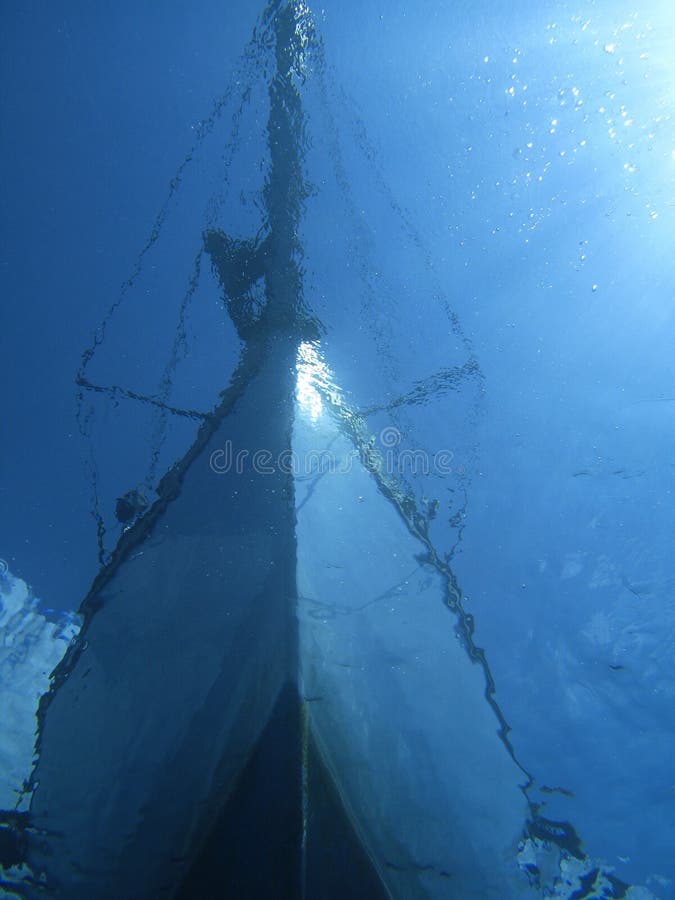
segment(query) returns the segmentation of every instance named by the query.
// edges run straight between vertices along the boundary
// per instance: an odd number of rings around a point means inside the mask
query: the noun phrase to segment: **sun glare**
[[[296,369],[297,373],[296,392],[296,398],[300,411],[308,416],[312,422],[316,422],[322,414],[323,404],[319,386],[327,386],[330,379],[329,371],[319,354],[319,341],[303,342],[298,349]]]

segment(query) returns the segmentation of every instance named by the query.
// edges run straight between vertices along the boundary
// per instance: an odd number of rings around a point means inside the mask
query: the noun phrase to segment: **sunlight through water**
[[[299,408],[313,423],[317,422],[323,412],[323,404],[321,394],[321,389],[326,390],[330,384],[330,371],[320,355],[319,350],[320,345],[318,341],[302,342],[298,349],[296,370],[297,374],[296,395]]]

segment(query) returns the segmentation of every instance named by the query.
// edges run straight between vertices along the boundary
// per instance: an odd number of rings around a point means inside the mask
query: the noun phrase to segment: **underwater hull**
[[[229,471],[210,465],[211,456],[236,438],[239,449],[264,447],[274,453],[289,445],[292,409],[293,348],[278,341],[269,346],[259,372],[184,475],[179,492],[143,539],[88,601],[92,614],[81,640],[81,651],[44,709],[31,809],[34,830],[28,862],[36,876],[44,875],[50,894],[70,898],[171,896],[193,860],[255,747],[285,686],[296,682],[295,567],[293,484],[288,474]]]
[[[418,545],[335,425],[309,426],[293,405],[294,347],[274,341],[247,388],[186,470],[178,494],[89,601],[93,609],[79,652],[44,710],[31,811],[32,831],[28,863],[51,897],[82,898],[223,896],[330,897],[338,891],[354,897],[527,897],[531,892],[514,859],[528,811],[522,784],[525,778],[498,735],[499,723],[486,701],[483,669],[472,663],[455,632],[438,577],[420,562]],[[299,461],[327,445],[353,464],[348,472],[296,478],[277,467],[224,466],[222,451],[265,449],[275,456],[292,446]]]
[[[301,682],[313,734],[354,826],[393,898],[456,898],[481,900],[536,897],[515,861],[529,811],[523,787],[527,779],[498,734],[500,725],[487,700],[483,667],[473,663],[459,639],[453,615],[444,605],[442,584],[437,572],[421,560],[420,548],[343,435],[324,416],[319,424],[297,419],[293,445],[299,460],[330,447],[331,468],[295,488],[298,507],[297,536]]]

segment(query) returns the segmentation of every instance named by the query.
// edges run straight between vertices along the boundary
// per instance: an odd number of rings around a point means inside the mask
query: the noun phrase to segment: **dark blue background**
[[[210,110],[214,98],[228,82],[233,62],[250,36],[254,14],[230,4],[202,4],[198,12],[188,2],[122,2],[107,10],[102,4],[70,3],[55,5],[40,2],[9,5],[3,12],[0,87],[2,114],[2,340],[3,391],[0,484],[0,553],[14,573],[26,579],[49,607],[76,608],[96,570],[95,524],[90,515],[89,485],[82,466],[86,448],[76,428],[74,378],[82,353],[142,247],[177,164],[194,141],[193,125]],[[109,446],[111,456],[124,451],[124,434],[119,434],[119,447]],[[143,341],[144,335],[132,335],[130,341]]]

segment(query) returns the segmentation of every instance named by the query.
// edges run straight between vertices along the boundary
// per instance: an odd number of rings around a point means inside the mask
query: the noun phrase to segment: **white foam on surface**
[[[31,593],[26,583],[7,571],[0,577],[0,723],[0,809],[24,811],[28,807],[29,797],[22,794],[22,787],[30,776],[33,766],[37,724],[36,713],[41,696],[49,690],[51,673],[64,655],[71,641],[79,631],[79,619],[71,613],[61,613],[57,622],[52,621],[39,610],[39,602]]]

